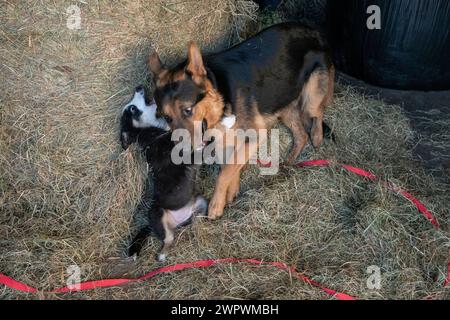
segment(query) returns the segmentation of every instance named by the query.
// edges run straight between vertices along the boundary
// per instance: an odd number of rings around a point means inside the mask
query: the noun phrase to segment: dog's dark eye
[[[134,105],[131,105],[129,108],[130,112],[135,113],[137,109],[138,108]]]
[[[186,117],[190,117],[194,114],[193,113],[192,107],[187,108],[183,109],[183,113]]]
[[[169,125],[172,121],[172,118],[170,116],[164,115],[165,122],[166,121]]]

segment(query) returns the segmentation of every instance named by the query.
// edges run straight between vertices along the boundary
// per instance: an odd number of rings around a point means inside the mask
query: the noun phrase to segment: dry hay
[[[40,1],[6,2],[1,5],[0,86],[0,271],[25,283],[45,290],[64,284],[66,268],[73,264],[81,265],[83,281],[114,276],[136,276],[160,266],[153,258],[160,243],[152,238],[137,263],[126,259],[124,253],[130,235],[137,227],[133,214],[143,192],[146,167],[135,151],[121,152],[117,139],[117,120],[120,109],[136,85],[148,82],[145,61],[151,47],[156,48],[164,58],[174,62],[182,56],[187,40],[197,39],[207,51],[225,47],[234,42],[255,16],[255,8],[249,1],[136,1],[120,4],[114,1],[91,1],[87,4],[78,3],[82,11],[82,29],[75,31],[67,30],[65,9],[72,1],[44,4]],[[344,172],[337,167],[298,170],[283,168],[276,177],[260,177],[254,166],[244,174],[241,194],[236,204],[227,210],[224,218],[216,222],[201,220],[178,233],[175,250],[169,260],[169,264],[208,258],[248,257],[271,261],[283,261],[332,288],[364,298],[422,298],[431,294],[438,298],[448,298],[448,293],[440,285],[444,278],[449,245],[448,232],[435,230],[409,202],[383,189],[380,184],[374,184]],[[400,108],[361,96],[349,87],[341,87],[336,94],[335,106],[327,112],[327,120],[339,136],[336,146],[328,142],[317,152],[308,147],[302,159],[324,158],[366,168],[416,193],[445,226],[449,220],[449,188],[430,177],[411,158],[410,149],[416,138]],[[61,296],[65,298],[113,298],[122,299],[145,298],[226,298],[323,299],[328,297],[315,288],[291,278],[287,273],[264,267],[222,265],[213,268],[162,275],[144,283]],[[382,273],[382,289],[371,291],[366,288],[367,268],[372,265],[380,266]],[[0,287],[0,298],[7,299],[36,297]],[[209,168],[203,186],[205,193],[211,195],[214,168]],[[289,140],[284,130],[282,141],[285,148]],[[50,293],[38,297],[55,298]]]

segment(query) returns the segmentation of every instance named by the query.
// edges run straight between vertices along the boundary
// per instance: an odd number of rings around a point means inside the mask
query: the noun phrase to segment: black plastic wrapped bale
[[[259,7],[261,10],[266,9],[274,10],[278,7],[281,2],[281,0],[252,0],[255,2],[259,5]]]
[[[339,69],[355,77],[379,86],[391,88],[411,90],[450,90],[450,0],[330,0],[328,6],[329,37],[334,50],[335,62]],[[370,5],[377,5],[381,10],[381,29],[368,29],[367,22],[372,15],[366,11]]]

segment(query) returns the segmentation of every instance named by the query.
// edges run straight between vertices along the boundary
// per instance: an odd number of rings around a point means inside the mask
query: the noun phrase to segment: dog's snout
[[[141,85],[140,85],[136,87],[135,91],[139,93],[143,93],[144,89],[145,88]]]

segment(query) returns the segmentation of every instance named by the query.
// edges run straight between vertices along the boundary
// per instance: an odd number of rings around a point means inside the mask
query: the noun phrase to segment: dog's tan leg
[[[330,102],[333,89],[334,79],[330,79],[332,72],[320,70],[312,73],[305,86],[302,92],[302,98],[301,100],[303,104],[302,108],[304,120],[304,123],[311,125],[310,136],[311,140],[314,147],[318,149],[321,145],[323,140],[323,115],[325,104]]]
[[[163,246],[157,256],[157,261],[162,262],[166,260],[168,253],[173,244],[174,238],[174,231],[176,227],[170,216],[167,211],[164,211],[163,217],[162,218],[162,222],[165,232],[165,237],[163,241]]]
[[[289,165],[294,165],[297,158],[300,154],[305,146],[308,140],[308,135],[303,125],[303,121],[300,108],[296,103],[286,109],[281,115],[281,120],[284,125],[289,128],[292,134],[293,139],[293,143],[292,148],[287,158],[286,163]]]
[[[323,141],[323,116],[319,117],[316,117],[312,118],[311,139],[313,145],[316,149],[320,147]]]
[[[333,102],[335,85],[335,68],[333,67],[331,67],[328,73],[328,91],[326,96],[323,102],[323,108],[331,106]]]
[[[234,164],[227,164],[222,167],[221,171],[217,180],[213,196],[210,202],[208,212],[208,218],[211,220],[215,220],[219,218],[223,215],[223,211],[226,204],[227,191],[229,187],[233,180],[236,176],[240,176],[240,171],[244,165]]]
[[[229,204],[233,203],[233,202],[236,198],[239,192],[240,184],[240,171],[233,179],[228,188],[226,198],[226,203]]]
[[[230,198],[239,188],[240,173],[242,169],[253,155],[257,153],[259,144],[265,141],[266,137],[259,136],[257,141],[249,141],[248,143],[244,143],[242,147],[237,147],[230,158],[234,160],[243,158],[238,156],[238,152],[244,152],[243,163],[229,164],[223,165],[221,171],[217,180],[214,193],[209,205],[208,214],[208,219],[215,220],[221,217],[227,200],[227,192],[232,184],[233,182],[233,185],[230,190]]]

